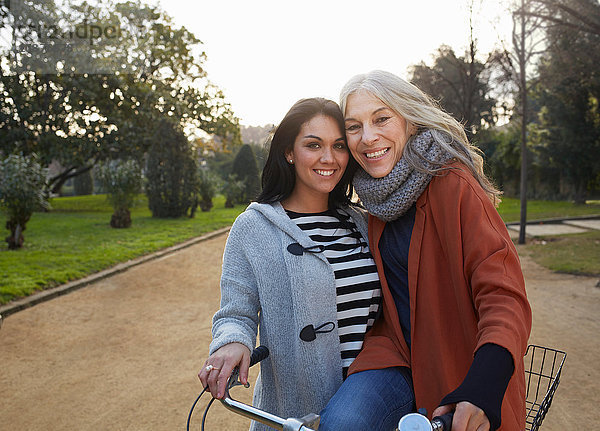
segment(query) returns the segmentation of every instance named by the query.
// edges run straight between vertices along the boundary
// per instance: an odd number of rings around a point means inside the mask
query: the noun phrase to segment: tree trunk
[[[210,211],[213,206],[213,203],[211,198],[202,198],[200,201],[199,205],[201,209],[201,211],[205,212]]]
[[[110,225],[114,228],[127,228],[131,226],[131,220],[130,211],[127,209],[119,209],[114,212],[111,218]]]
[[[525,41],[526,28],[525,15],[525,1],[521,0],[521,50],[519,54],[520,84],[520,88],[522,100],[522,113],[521,136],[521,156],[520,201],[520,226],[518,244],[525,244],[526,240],[527,204],[527,89],[526,66]]]
[[[26,223],[30,217],[27,217],[23,220],[14,220],[14,219],[6,221],[6,228],[12,233],[4,239],[6,241],[10,250],[16,250],[21,248],[24,243],[24,239],[23,232],[25,229]]]

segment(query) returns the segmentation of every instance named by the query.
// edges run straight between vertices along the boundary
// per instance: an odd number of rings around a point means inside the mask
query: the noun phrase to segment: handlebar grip
[[[263,346],[259,346],[253,350],[251,354],[250,361],[250,367],[265,359],[269,356],[269,351],[267,347]]]
[[[440,416],[438,416],[432,419],[432,426],[434,430],[451,431],[454,412],[450,412]]]

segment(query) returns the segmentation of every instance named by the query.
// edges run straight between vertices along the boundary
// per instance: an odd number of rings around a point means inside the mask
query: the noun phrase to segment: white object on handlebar
[[[411,413],[402,417],[399,422],[398,427],[398,431],[432,431],[433,428],[429,420],[423,415],[419,413]]]

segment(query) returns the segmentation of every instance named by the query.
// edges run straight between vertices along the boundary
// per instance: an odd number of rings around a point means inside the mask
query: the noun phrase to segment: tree
[[[488,65],[478,61],[475,57],[475,45],[472,41],[470,50],[463,56],[457,57],[452,48],[444,45],[440,47],[434,60],[434,64],[430,67],[422,62],[411,67],[411,81],[421,89],[438,100],[444,110],[451,114],[458,120],[463,122],[470,136],[476,133],[482,126],[494,124],[497,119],[495,113],[496,100],[490,96],[490,74]]]
[[[537,18],[553,25],[569,29],[573,31],[600,35],[600,3],[596,0],[530,0],[531,4],[537,6],[525,12],[527,16]]]
[[[275,125],[271,124],[269,124],[262,126],[240,126],[242,141],[245,144],[250,144],[254,153],[260,173],[261,172],[265,164],[268,157],[268,146],[267,144],[269,137],[273,132]]]
[[[75,177],[73,182],[74,184],[74,191],[76,196],[84,195],[88,195],[93,194],[93,188],[94,184],[91,170],[87,172]]]
[[[107,198],[114,210],[110,223],[111,227],[116,228],[127,228],[131,226],[131,222],[130,209],[133,205],[135,197],[140,193],[143,183],[141,169],[138,163],[133,160],[111,160],[100,165],[97,171],[104,189],[107,193]]]
[[[234,147],[240,143],[239,122],[224,99],[222,92],[208,80],[203,67],[206,55],[197,49],[201,42],[183,27],[177,28],[168,15],[154,6],[143,5],[140,1],[119,2],[109,1],[91,3],[67,0],[58,9],[52,1],[39,3],[32,0],[21,0],[22,8],[0,7],[0,26],[12,28],[11,48],[2,54],[8,59],[1,64],[2,74],[0,85],[0,149],[6,153],[38,153],[45,164],[57,159],[66,169],[48,181],[53,192],[57,192],[66,180],[86,172],[101,161],[116,158],[140,158],[149,148],[157,125],[163,117],[178,122],[183,130],[201,130],[221,137],[222,145]],[[45,68],[52,73],[42,74],[19,53],[49,39],[45,32],[50,27],[65,32],[95,21],[116,30],[126,36],[118,39],[101,38],[86,46],[71,46],[67,49],[52,49],[52,44],[43,44]],[[126,71],[110,69],[115,65],[128,67]],[[70,54],[74,49],[79,57]]]
[[[23,232],[34,211],[49,207],[44,190],[46,179],[46,170],[42,168],[35,156],[10,155],[0,162],[0,207],[6,211],[8,217],[6,228],[10,231],[10,235],[5,239],[9,249],[18,249],[22,247],[24,242]]]
[[[212,200],[216,194],[219,184],[219,180],[217,176],[208,169],[200,169],[198,174],[199,180],[198,192],[199,196],[199,205],[202,211],[206,212],[210,210],[213,206]]]
[[[210,170],[218,175],[222,181],[226,181],[232,173],[232,169],[233,163],[235,156],[231,151],[217,151],[219,152],[209,153],[205,160],[207,165]]]
[[[518,0],[518,4],[515,4],[512,14],[513,21],[512,42],[512,48],[505,47],[504,51],[498,59],[498,63],[504,72],[504,81],[515,88],[518,95],[518,106],[521,122],[521,140],[520,144],[521,154],[520,185],[520,219],[519,244],[524,244],[526,240],[527,202],[528,140],[527,130],[528,126],[528,116],[529,78],[533,62],[543,51],[545,41],[543,37],[544,22],[535,15],[536,5],[530,0]]]
[[[48,32],[61,22],[72,22],[66,15],[66,9],[56,7],[53,1],[41,2],[22,0],[12,7],[6,6],[1,8],[0,18],[2,26],[10,28],[11,45],[7,51],[2,53],[6,60],[1,64],[2,72],[0,84],[0,146],[5,153],[38,153],[41,162],[47,165],[54,159],[60,160],[67,170],[57,183],[56,178],[49,178],[49,185],[56,192],[67,179],[89,170],[92,166],[85,166],[85,162],[101,149],[100,139],[110,132],[110,126],[98,125],[95,106],[76,102],[90,97],[90,92],[85,83],[93,78],[59,73],[57,65],[66,63],[66,50],[58,49]],[[32,58],[42,59],[45,64],[28,61]],[[79,166],[73,164],[73,160],[77,161]],[[39,66],[44,66],[44,70],[39,70]],[[78,93],[86,96],[77,97]]]
[[[520,156],[519,144],[520,142],[520,131],[518,127],[511,123],[501,127],[484,129],[478,132],[474,139],[474,144],[484,152],[486,162],[485,166],[486,172],[489,177],[493,178],[497,186],[507,195],[512,196],[517,196],[519,189],[519,178]]]
[[[243,183],[243,188],[241,196],[241,202],[248,203],[257,196],[260,191],[260,182],[258,173],[258,169],[255,156],[251,146],[248,144],[244,144],[238,152],[234,160],[232,168],[232,173],[237,179]]]
[[[243,181],[238,180],[236,175],[231,174],[223,184],[222,191],[226,198],[225,204],[225,208],[232,208],[238,203],[244,202],[243,201],[244,185]]]
[[[564,26],[552,26],[547,29],[548,44],[547,53],[539,64],[537,83],[533,95],[541,106],[536,138],[543,164],[557,169],[563,183],[569,183],[569,190],[561,190],[578,203],[584,203],[592,191],[600,189],[600,76],[597,72],[597,66],[600,61],[600,34],[584,31],[576,27]],[[560,8],[555,18],[559,20],[566,20],[570,18]]]
[[[581,148],[592,148],[575,138],[590,137],[593,133],[581,133],[587,126],[577,122],[592,115],[595,96],[589,92],[590,88],[582,77],[594,76],[598,58],[597,42],[589,44],[585,41],[598,36],[596,28],[600,26],[600,4],[595,0],[521,0],[514,10],[513,50],[507,53],[503,64],[507,75],[518,90],[517,105],[521,119],[522,170],[521,179],[521,228],[519,241],[524,243],[526,218],[527,180],[527,170],[530,166],[539,171],[551,172],[553,182],[559,176],[560,193],[564,196],[573,193],[580,195],[576,199],[581,200],[581,190],[585,188],[579,174],[585,174],[590,160],[589,153],[579,154]],[[556,37],[559,32],[582,42],[586,49],[577,49],[577,44],[565,49]],[[579,135],[565,132],[576,123],[579,130]],[[531,75],[538,57],[540,59],[537,77]],[[551,59],[562,66],[548,68]],[[567,191],[572,187],[579,189],[578,193]],[[575,144],[571,151],[565,151],[571,143]],[[527,161],[530,156],[536,157],[532,164]],[[584,169],[578,169],[578,156]],[[563,168],[570,163],[569,173]],[[569,62],[563,60],[571,53]],[[569,117],[569,125],[562,122]],[[535,146],[535,152],[531,153],[531,146]],[[588,187],[595,181],[589,179]],[[557,139],[561,140],[561,145],[556,144]],[[563,80],[569,73],[571,78]],[[572,108],[580,109],[576,114]],[[556,117],[551,121],[553,111]],[[564,186],[572,181],[572,186]],[[572,73],[574,69],[578,69],[577,73]],[[557,76],[564,77],[557,80]]]
[[[146,192],[150,209],[154,217],[180,217],[186,215],[197,203],[198,180],[197,175],[197,164],[189,142],[181,129],[177,125],[162,119],[148,154],[146,174],[147,178]]]
[[[412,82],[425,92],[438,100],[442,108],[464,124],[470,138],[483,127],[495,124],[497,120],[496,106],[497,102],[491,95],[491,84],[492,70],[497,53],[490,53],[484,61],[478,60],[477,41],[474,36],[473,13],[473,0],[469,4],[469,43],[464,55],[457,57],[453,49],[445,45],[439,47],[432,66],[428,67],[424,62],[411,67]]]

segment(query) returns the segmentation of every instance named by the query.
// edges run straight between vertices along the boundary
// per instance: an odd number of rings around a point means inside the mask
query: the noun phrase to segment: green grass
[[[104,195],[85,195],[87,196],[69,197],[64,197],[51,199],[50,202],[53,212],[69,213],[78,212],[83,212],[87,213],[94,212],[99,212],[112,213],[112,208]],[[134,207],[135,212],[147,208],[147,197],[144,195],[139,195],[135,202]]]
[[[591,231],[586,233],[540,237],[528,240],[527,244],[519,247],[519,252],[529,254],[535,262],[553,271],[581,275],[600,275],[600,231]],[[542,220],[570,217],[578,217],[600,215],[600,201],[590,201],[585,205],[576,205],[572,202],[560,201],[548,201],[528,200],[527,205],[527,221]],[[518,222],[520,218],[520,200],[512,198],[503,198],[498,210],[505,222]]]
[[[26,226],[24,247],[17,251],[10,251],[0,244],[0,304],[29,295],[37,291],[74,280],[130,259],[162,249],[231,224],[245,206],[239,205],[232,209],[224,209],[224,197],[215,197],[213,209],[209,212],[196,212],[195,218],[163,219],[152,218],[145,197],[141,196],[132,212],[132,227],[125,229],[114,229],[109,226],[112,209],[102,195],[58,198],[52,200],[52,211],[47,213],[35,213]]]
[[[542,237],[537,237],[518,249],[520,253],[525,253],[530,256],[535,262],[552,270],[558,272],[582,275],[600,276],[600,231],[590,231],[584,233],[565,235]]]
[[[540,220],[565,217],[575,217],[593,215],[600,215],[600,202],[593,201],[584,205],[576,205],[572,202],[560,201],[550,201],[528,200],[527,205],[527,220]],[[520,221],[520,200],[512,198],[503,197],[498,210],[503,219],[507,223]]]

